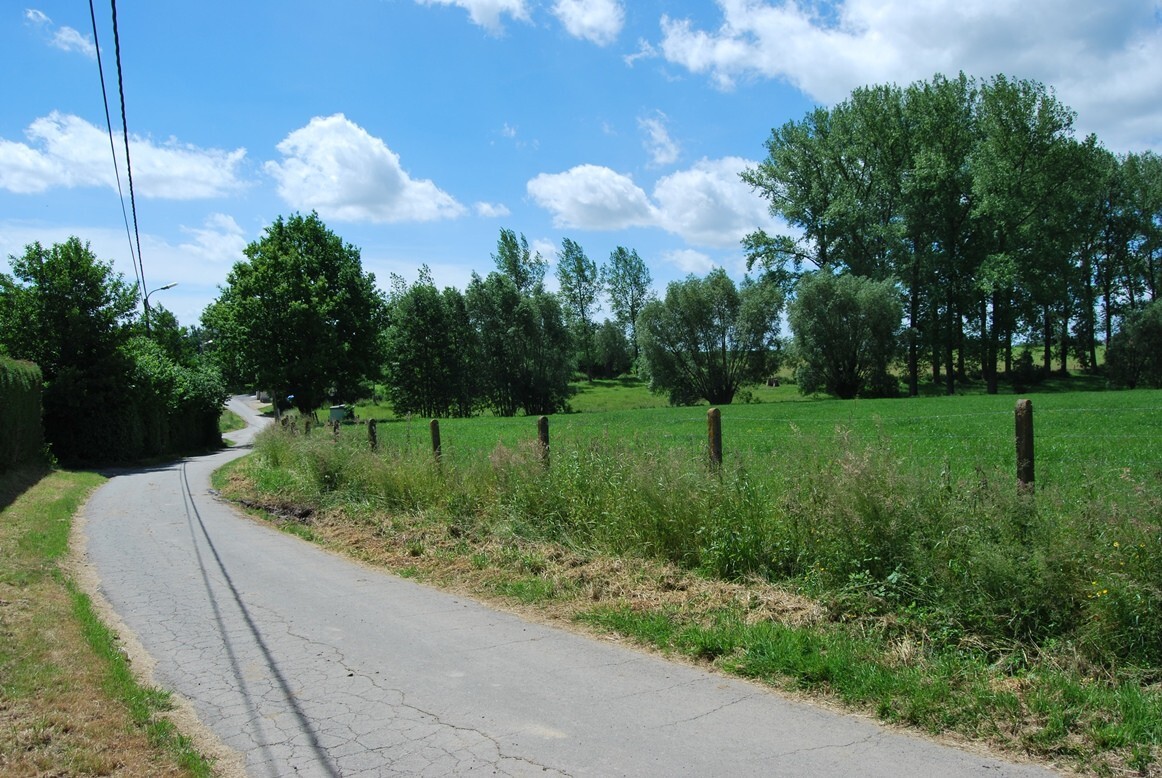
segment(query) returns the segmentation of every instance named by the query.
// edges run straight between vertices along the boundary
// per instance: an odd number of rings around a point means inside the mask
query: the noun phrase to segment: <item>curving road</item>
[[[347,561],[241,515],[209,494],[209,473],[240,454],[262,422],[243,397],[228,403],[253,426],[231,436],[240,447],[162,466],[120,472],[93,495],[81,519],[88,564],[98,574],[100,592],[154,661],[153,682],[182,696],[220,740],[237,751],[251,776],[524,775],[614,776],[848,775],[1035,776],[1050,772],[959,750],[787,699],[754,685],[520,619]]]

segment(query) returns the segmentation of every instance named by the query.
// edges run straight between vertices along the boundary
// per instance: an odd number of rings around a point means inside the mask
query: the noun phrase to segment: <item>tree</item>
[[[897,272],[907,291],[907,379],[910,396],[918,395],[921,349],[929,353],[935,383],[943,363],[946,394],[954,394],[957,375],[963,372],[955,359],[957,351],[964,355],[963,321],[965,312],[972,309],[972,283],[983,256],[977,237],[982,228],[971,216],[974,202],[969,159],[978,139],[975,112],[978,97],[975,82],[962,73],[954,80],[936,75],[931,82],[914,83],[905,91],[906,123],[912,136],[912,161],[904,183],[904,216],[914,251],[907,267],[897,266]]]
[[[523,233],[518,237],[511,229],[502,229],[498,240],[497,253],[492,255],[498,271],[512,280],[521,294],[531,294],[541,288],[548,264],[538,252],[533,254]]]
[[[557,275],[560,286],[560,297],[566,313],[576,324],[576,330],[586,372],[592,380],[592,361],[593,329],[592,314],[595,307],[600,289],[600,278],[596,264],[589,258],[579,244],[568,238],[562,240],[562,249],[558,252]]]
[[[410,286],[401,285],[390,299],[390,324],[387,330],[387,392],[396,415],[418,413],[428,417],[464,417],[473,413],[477,401],[473,376],[476,349],[462,295],[454,288],[437,291],[427,266],[422,266],[417,283]]]
[[[601,283],[607,293],[616,322],[627,332],[635,361],[639,358],[636,324],[637,319],[645,305],[655,298],[651,289],[652,279],[648,269],[635,250],[629,250],[619,245],[610,255],[609,262],[601,270]]]
[[[638,322],[638,335],[643,361],[643,371],[652,391],[668,393],[672,404],[690,404],[702,397],[713,404],[729,404],[741,386],[757,382],[777,367],[779,316],[783,303],[783,294],[780,286],[764,278],[756,282],[746,278],[739,289],[723,269],[714,269],[704,280],[691,275],[685,280],[669,284],[664,300],[650,302],[643,309]]]
[[[1077,168],[1070,148],[1073,114],[1039,83],[996,77],[982,85],[977,113],[980,137],[969,162],[973,178],[974,214],[987,226],[981,237],[988,249],[977,278],[979,298],[978,322],[981,339],[981,365],[989,394],[997,391],[997,359],[1003,347],[1006,361],[1011,361],[1011,344],[1024,296],[1030,305],[1042,314],[1046,331],[1051,330],[1047,285],[1062,269],[1062,243],[1063,219],[1069,218],[1060,207],[1061,194],[1070,191]]]
[[[40,367],[46,384],[44,393],[45,435],[59,459],[94,459],[109,452],[114,459],[127,455],[106,436],[105,422],[126,403],[132,361],[120,351],[131,334],[129,326],[137,300],[137,291],[75,236],[46,249],[39,242],[27,246],[23,257],[10,257],[13,276],[0,274],[0,341],[12,357],[34,362]]]
[[[839,157],[833,141],[832,112],[820,107],[810,111],[801,122],[790,121],[773,130],[766,144],[768,158],[756,167],[742,172],[741,178],[770,202],[770,210],[800,232],[798,236],[785,235],[772,237],[761,231],[748,235],[744,243],[752,260],[761,257],[770,268],[791,265],[797,273],[804,262],[810,262],[820,269],[828,268],[833,260],[833,252],[838,234],[833,205],[840,196],[842,175],[836,162]]]
[[[168,357],[178,365],[191,365],[198,359],[200,344],[197,328],[182,326],[173,313],[160,304],[154,302],[150,307],[150,330],[148,337],[161,346]],[[145,334],[143,327],[140,333]]]
[[[893,85],[860,88],[832,109],[819,108],[771,132],[766,160],[741,175],[770,203],[771,212],[796,228],[795,234],[770,236],[760,231],[743,240],[750,267],[758,262],[770,271],[801,273],[805,262],[832,273],[849,273],[876,279],[895,278],[908,305],[907,373],[910,393],[917,394],[922,349],[929,354],[935,382],[943,366],[949,393],[956,377],[967,378],[966,356],[971,348],[992,393],[997,390],[998,358],[1011,368],[1014,335],[1031,332],[1044,340],[1046,362],[1054,340],[1065,357],[1073,319],[1083,334],[1094,327],[1084,319],[1089,271],[1082,260],[1095,244],[1096,220],[1090,218],[1097,141],[1072,138],[1072,113],[1040,84],[998,76],[981,83],[962,74],[953,80],[939,76],[901,90]]]
[[[363,390],[363,384],[380,373],[384,355],[383,331],[387,323],[385,299],[375,286],[374,275],[363,272],[359,250],[329,230],[315,213],[279,218],[265,230],[265,235],[245,248],[246,260],[235,264],[220,295],[203,316],[204,325],[215,334],[216,350],[224,362],[243,372],[257,387],[267,389],[277,398],[294,397],[293,404],[303,413],[311,413],[327,399],[354,400]]]
[[[38,242],[28,245],[22,257],[9,257],[14,276],[0,275],[0,339],[13,357],[35,362],[50,384],[63,370],[76,370],[98,374],[106,360],[111,360],[131,334],[128,328],[138,299],[136,289],[125,282],[123,276],[113,271],[112,263],[100,261],[86,244],[73,236],[47,249]]]
[[[594,354],[595,372],[599,378],[615,378],[631,370],[633,363],[629,344],[624,329],[616,322],[607,319],[596,329]]]
[[[1118,331],[1114,336],[1107,350],[1107,370],[1111,384],[1132,388],[1144,385],[1155,388],[1162,388],[1162,301],[1156,300],[1148,305],[1129,312],[1124,318]]]
[[[46,249],[34,242],[21,258],[11,258],[15,278],[0,274],[0,342],[15,356],[40,363],[45,380],[44,417],[46,437],[58,458],[68,461],[122,461],[219,444],[218,419],[225,394],[218,372],[203,366],[182,366],[151,338],[133,338],[132,318],[138,295],[109,264],[98,260],[88,246],[75,237]]]
[[[569,392],[569,335],[557,297],[542,290],[523,295],[509,276],[494,271],[483,279],[474,274],[465,295],[465,305],[478,347],[475,373],[483,403],[499,416],[514,416],[520,409],[529,414],[544,414],[564,410]]]
[[[789,306],[788,317],[794,337],[795,351],[800,361],[796,376],[800,392],[808,394],[821,390],[843,399],[850,399],[862,394],[893,395],[898,383],[888,370],[895,355],[902,310],[897,290],[891,281],[876,281],[848,274],[837,275],[821,271],[802,276],[796,286],[796,296]]]

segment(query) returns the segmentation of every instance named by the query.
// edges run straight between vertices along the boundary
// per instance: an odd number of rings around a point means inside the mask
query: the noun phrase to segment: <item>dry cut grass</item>
[[[52,472],[16,497],[0,514],[0,774],[7,776],[183,776],[190,774],[151,744],[146,733],[134,724],[125,705],[112,699],[108,692],[108,666],[95,657],[75,611],[75,598],[52,553],[59,550],[60,530],[67,538],[67,522],[84,495],[102,480],[93,474]],[[13,492],[14,476],[5,476],[0,488]]]

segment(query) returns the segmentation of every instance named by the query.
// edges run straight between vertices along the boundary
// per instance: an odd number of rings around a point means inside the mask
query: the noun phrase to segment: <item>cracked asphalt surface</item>
[[[254,426],[232,435],[240,446],[220,453],[117,474],[91,498],[82,517],[88,560],[99,577],[100,591],[155,663],[152,682],[181,695],[222,742],[241,753],[249,776],[511,775],[522,776],[942,775],[1046,776],[1048,771],[953,748],[785,698],[758,686],[498,612],[471,601],[356,564],[243,516],[209,492],[209,474],[242,453],[261,421],[242,397],[228,404]]]

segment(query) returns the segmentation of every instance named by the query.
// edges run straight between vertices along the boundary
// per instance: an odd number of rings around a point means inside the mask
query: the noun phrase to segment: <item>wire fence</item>
[[[671,452],[717,465],[778,469],[785,460],[811,452],[816,456],[838,455],[855,448],[899,462],[901,466],[940,473],[943,477],[977,477],[984,471],[1017,477],[1018,459],[1013,406],[946,413],[909,413],[906,400],[875,407],[891,413],[866,413],[830,404],[801,404],[812,412],[800,412],[789,402],[786,414],[771,414],[769,406],[728,406],[719,410],[718,458],[705,407],[610,413],[565,414],[553,416],[551,443],[548,418],[524,417],[512,418],[428,420],[417,417],[341,428],[330,427],[331,435],[359,435],[362,428],[372,446],[388,455],[433,455],[445,464],[478,460],[501,448],[541,447],[548,463],[548,453],[601,449],[623,457],[649,457]],[[1162,480],[1162,409],[1148,404],[1065,406],[1036,401],[1036,422],[1031,432],[1037,483],[1078,485],[1099,482]]]

